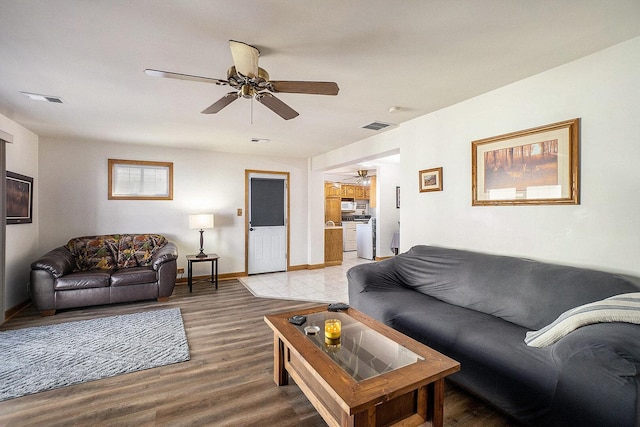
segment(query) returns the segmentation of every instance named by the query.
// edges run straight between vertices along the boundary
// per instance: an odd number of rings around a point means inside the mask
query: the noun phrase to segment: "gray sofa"
[[[156,234],[110,234],[112,235],[87,236],[71,239],[66,245],[53,249],[31,264],[30,287],[30,295],[33,303],[43,316],[54,315],[56,310],[60,309],[152,299],[165,302],[172,293],[176,282],[177,260],[178,254],[176,244],[167,241],[164,236]]]
[[[586,426],[640,426],[640,324],[613,321],[592,323],[554,337],[555,342],[541,347],[533,347],[524,342],[533,331],[556,333],[566,325],[555,319],[568,310],[590,303],[586,308],[613,304],[602,300],[616,295],[640,292],[639,280],[593,270],[550,264],[524,259],[429,246],[415,246],[407,252],[380,262],[355,266],[348,271],[349,301],[351,306],[461,362],[461,371],[449,377],[454,382],[484,399],[519,422],[527,425]],[[571,311],[567,321],[581,317]],[[637,307],[630,314],[638,317]]]

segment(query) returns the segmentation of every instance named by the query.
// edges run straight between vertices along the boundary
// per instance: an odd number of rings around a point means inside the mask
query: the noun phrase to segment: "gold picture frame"
[[[441,167],[419,171],[419,188],[420,192],[443,191],[443,168]]]
[[[503,205],[534,205],[579,204],[579,118],[569,120],[480,140],[472,141],[472,206]]]

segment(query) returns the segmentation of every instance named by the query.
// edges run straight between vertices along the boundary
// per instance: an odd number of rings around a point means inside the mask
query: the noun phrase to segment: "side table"
[[[218,290],[218,264],[219,256],[216,254],[210,254],[205,257],[198,257],[195,255],[188,255],[186,256],[188,263],[188,280],[189,292],[192,292],[193,279],[192,270],[192,264],[196,262],[211,262],[212,271],[211,272],[211,283],[215,283],[215,289]]]

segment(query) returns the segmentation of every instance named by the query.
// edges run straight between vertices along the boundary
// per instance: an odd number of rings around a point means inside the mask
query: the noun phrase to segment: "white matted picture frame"
[[[443,191],[443,168],[441,167],[419,171],[419,191],[422,192]]]
[[[472,141],[472,206],[493,205],[528,205],[579,204],[579,118],[569,120],[480,140]]]

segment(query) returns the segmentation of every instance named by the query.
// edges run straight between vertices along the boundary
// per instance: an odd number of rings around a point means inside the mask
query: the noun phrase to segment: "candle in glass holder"
[[[326,319],[325,322],[325,337],[333,340],[335,339],[339,339],[341,335],[341,321],[337,319]]]

